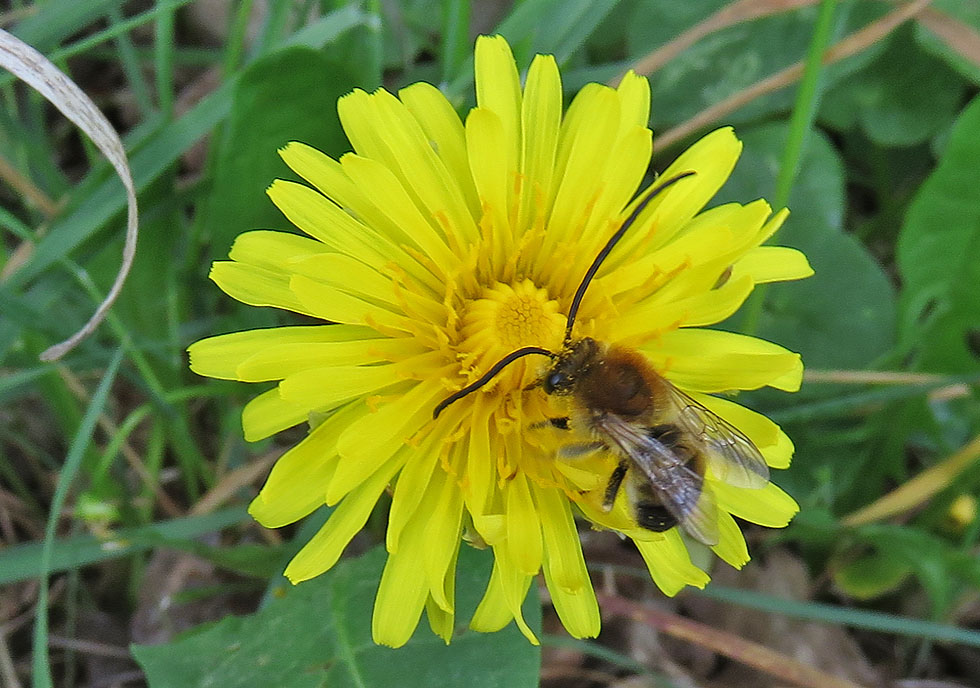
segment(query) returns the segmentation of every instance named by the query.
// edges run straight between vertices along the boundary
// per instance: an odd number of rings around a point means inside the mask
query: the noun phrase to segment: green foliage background
[[[360,685],[536,685],[540,654],[512,628],[489,637],[465,633],[447,649],[423,626],[408,647],[393,653],[370,645],[370,609],[382,559],[377,549],[310,583],[282,593],[279,573],[309,525],[283,544],[260,544],[242,507],[251,493],[244,485],[208,515],[187,512],[205,494],[290,438],[245,445],[237,417],[253,386],[200,380],[186,370],[186,344],[206,335],[289,322],[284,314],[234,304],[205,279],[210,260],[223,258],[236,234],[251,228],[291,229],[263,193],[273,178],[291,176],[275,151],[290,140],[303,140],[336,157],[349,149],[334,108],[338,97],[356,87],[394,89],[420,79],[438,84],[463,113],[472,105],[472,22],[507,36],[523,69],[538,51],[557,55],[568,94],[590,80],[606,81],[730,4],[722,0],[531,0],[491,3],[498,20],[459,0],[272,2],[255,36],[245,40],[250,2],[233,3],[225,38],[211,48],[183,47],[176,40],[185,1],[132,4],[109,0],[52,0],[35,4],[9,29],[77,77],[108,63],[122,76],[132,112],[125,139],[142,206],[139,251],[129,283],[106,324],[59,366],[38,363],[37,353],[79,328],[109,287],[120,259],[125,198],[107,163],[48,116],[44,102],[0,76],[0,154],[59,208],[52,216],[1,184],[0,314],[0,486],[43,531],[60,476],[67,505],[46,571],[37,529],[0,548],[0,584],[67,572],[76,595],[52,608],[59,617],[94,601],[83,595],[82,571],[111,563],[133,605],[149,552],[163,547],[195,553],[267,590],[257,614],[190,631],[169,645],[133,649],[150,685]],[[980,97],[980,64],[924,21],[912,20],[821,71],[811,98],[798,98],[797,83],[754,98],[712,125],[734,124],[746,147],[736,171],[715,202],[775,197],[788,180],[791,216],[776,241],[805,251],[817,273],[811,280],[768,288],[723,327],[758,334],[802,353],[811,375],[798,396],[753,393],[741,399],[781,423],[797,445],[795,464],[776,478],[803,506],[795,523],[766,542],[801,553],[813,574],[833,581],[824,606],[716,592],[730,603],[877,632],[980,646],[980,634],[965,627],[957,612],[980,591],[977,512],[952,523],[949,506],[959,498],[975,505],[980,474],[972,455],[915,505],[880,523],[841,520],[967,445],[980,430]],[[797,9],[742,21],[705,35],[651,75],[654,134],[662,133],[807,56],[821,9],[815,1]],[[876,0],[834,2],[829,43],[874,24],[898,5]],[[489,571],[487,557],[468,551],[460,557],[460,604],[471,609]],[[980,41],[980,4],[937,0],[928,12],[964,27]],[[195,103],[177,103],[181,84],[206,69],[214,70],[218,85]],[[182,173],[190,152],[206,137],[205,161],[192,178]],[[662,169],[694,135],[655,154],[654,167]],[[134,447],[147,472],[134,480],[124,452]],[[787,142],[804,135],[798,165],[787,154]],[[532,596],[525,613],[540,630],[540,606]],[[897,594],[923,600],[915,619]],[[95,386],[108,369],[115,376],[99,395]],[[892,614],[882,628],[866,611]],[[204,544],[199,535],[222,531],[225,537]],[[162,489],[177,509],[163,508]]]

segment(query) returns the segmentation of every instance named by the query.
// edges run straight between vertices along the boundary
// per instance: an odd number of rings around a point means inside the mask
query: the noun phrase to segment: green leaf
[[[800,353],[805,366],[815,368],[863,368],[894,348],[896,308],[893,290],[882,268],[861,243],[841,230],[844,210],[844,174],[841,159],[826,138],[815,131],[809,138],[788,204],[791,212],[783,228],[767,243],[798,248],[806,254],[816,274],[804,280],[768,286],[755,334]],[[856,428],[852,422],[816,423],[806,402],[844,399],[844,390],[826,385],[805,385],[795,396],[763,391],[740,395],[740,402],[761,410],[800,406],[805,422],[787,428],[803,461],[797,461],[778,479],[779,485],[800,499],[836,507],[840,499],[866,472],[872,443],[867,424]],[[772,198],[788,128],[785,123],[772,123],[738,131],[745,147],[732,177],[715,200],[719,202]],[[725,329],[738,328],[746,315],[737,312]],[[848,414],[845,408],[838,417]]]
[[[341,128],[336,108],[338,98],[351,90],[356,83],[345,65],[330,61],[317,51],[302,47],[293,47],[276,52],[255,62],[242,74],[234,90],[230,115],[215,168],[214,184],[205,209],[204,230],[211,241],[215,260],[225,257],[235,236],[247,230],[257,228],[292,229],[290,225],[267,197],[265,190],[274,179],[290,173],[276,151],[291,141],[301,141],[335,156],[350,148]]]
[[[926,22],[916,22],[915,39],[923,49],[940,58],[964,77],[976,84],[980,85],[980,65],[952,48],[930,28]],[[930,14],[952,24],[958,22],[968,31],[980,33],[980,3],[957,0],[933,0],[928,10]]]
[[[802,281],[773,285],[768,291],[758,335],[802,354],[805,365],[821,368],[857,368],[865,366],[892,348],[895,340],[896,305],[892,288],[885,273],[867,250],[853,237],[840,231],[844,206],[842,162],[827,139],[815,132],[801,161],[801,174],[790,196],[789,206],[791,213],[784,226],[769,243],[798,248],[806,254],[816,274]],[[745,148],[731,180],[717,197],[718,202],[772,197],[781,152],[787,133],[786,123],[773,123],[738,131]]]
[[[123,359],[124,350],[120,347],[112,357],[98,386],[94,393],[69,447],[64,463],[59,472],[54,494],[51,503],[38,563],[40,583],[37,604],[35,608],[35,625],[33,631],[33,657],[34,685],[40,688],[47,688],[53,685],[49,662],[48,609],[48,578],[53,569],[53,557],[55,549],[55,534],[58,521],[68,496],[69,489],[81,466],[82,460],[91,442],[96,423],[103,410]]]
[[[115,532],[110,539],[100,539],[86,534],[55,540],[52,547],[52,556],[49,570],[53,573],[120,557],[147,550],[159,544],[161,537],[171,541],[193,538],[203,534],[217,531],[246,519],[245,508],[235,507],[202,516],[182,517],[137,528],[121,529]],[[37,577],[41,570],[42,543],[27,543],[8,547],[0,551],[0,584],[12,583]]]
[[[977,287],[980,283],[980,187],[977,182],[976,165],[980,155],[980,97],[976,97],[966,108],[956,123],[945,151],[935,171],[922,185],[909,207],[896,247],[897,261],[903,282],[901,330],[906,341],[914,342],[917,369],[945,372],[962,372],[980,369],[975,342],[980,322],[980,301],[977,297]]]
[[[814,602],[791,600],[745,589],[727,588],[713,583],[703,590],[692,590],[691,594],[728,602],[740,606],[769,612],[789,617],[866,630],[917,638],[956,643],[973,647],[980,647],[980,632],[971,629],[878,612]]]
[[[357,3],[362,6],[361,10],[365,16],[364,21],[323,49],[323,55],[333,63],[343,65],[351,85],[370,91],[382,86],[383,72],[385,66],[383,34],[388,25],[380,15],[379,0]],[[338,11],[351,4],[348,0],[325,0],[322,4],[326,7]]]
[[[980,583],[980,561],[969,551],[963,551],[934,535],[912,527],[882,524],[865,526],[857,530],[857,534],[861,541],[873,547],[898,561],[902,561],[912,569],[930,598],[936,615],[944,614],[961,588],[975,589]]]
[[[837,566],[830,566],[835,584],[852,598],[863,600],[870,600],[892,592],[900,586],[912,572],[912,567],[900,557],[886,550],[869,553]]]
[[[940,59],[918,49],[910,29],[898,31],[887,40],[887,49],[864,69],[840,82],[824,96],[820,118],[838,130],[848,130],[858,126],[875,142],[884,146],[909,146],[924,142],[941,130],[955,114],[963,98],[966,86],[962,79]]]
[[[735,24],[710,34],[683,51],[651,76],[654,129],[660,130],[689,119],[708,107],[805,58],[806,48],[812,36],[817,16],[817,8],[812,6]],[[627,36],[629,57],[637,59],[668,43],[684,32],[731,3],[727,0],[712,0],[706,2],[666,3],[661,0],[641,0],[637,5]],[[727,122],[746,122],[777,111],[788,111],[793,104],[794,89],[784,89],[752,101],[728,117]],[[843,3],[837,11],[833,35],[838,38],[866,24],[884,13],[885,9],[873,3]],[[826,68],[822,78],[826,84],[831,84],[866,64],[877,49],[873,48]]]
[[[343,561],[327,574],[282,591],[261,611],[249,617],[231,617],[163,646],[134,646],[133,654],[145,671],[150,688],[192,688],[196,686],[278,686],[282,688],[405,686],[464,686],[471,688],[537,686],[541,649],[531,645],[512,625],[493,635],[459,630],[448,647],[422,623],[406,647],[395,650],[374,645],[371,640],[371,612],[385,554],[380,547],[357,559]],[[490,552],[461,548],[457,576],[457,619],[462,624],[468,619],[489,578]],[[532,628],[540,628],[539,602],[533,592],[525,604],[525,616]]]

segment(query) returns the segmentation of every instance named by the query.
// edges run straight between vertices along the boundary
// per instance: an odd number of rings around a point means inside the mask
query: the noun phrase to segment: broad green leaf
[[[765,287],[765,298],[755,334],[800,353],[807,368],[863,368],[893,348],[895,340],[895,298],[885,272],[859,241],[841,230],[844,210],[844,179],[842,161],[826,138],[814,131],[802,156],[799,174],[788,203],[791,213],[783,228],[767,243],[798,248],[806,254],[816,274],[804,280]],[[797,457],[789,471],[778,476],[777,483],[799,499],[815,499],[828,508],[838,509],[867,469],[873,447],[872,425],[835,422],[820,424],[808,418],[804,422],[786,427],[796,446]],[[716,202],[772,198],[788,127],[783,122],[739,130],[744,146],[741,160]],[[838,399],[845,391],[825,385],[805,385],[798,395],[755,393],[740,396],[740,401],[758,409],[792,407],[817,399]],[[736,312],[731,327],[739,327],[746,315]],[[876,465],[877,475],[884,468]]]
[[[459,630],[448,647],[422,623],[407,645],[397,650],[374,645],[371,640],[371,620],[374,598],[385,555],[380,547],[357,559],[343,561],[327,574],[293,587],[285,588],[258,613],[245,617],[228,617],[207,628],[194,631],[171,643],[157,646],[135,646],[132,651],[145,672],[151,688],[167,688],[276,686],[282,688],[311,688],[319,686],[372,688],[394,686],[465,686],[472,688],[537,686],[541,649],[531,645],[513,625],[491,635]],[[489,578],[491,553],[463,547],[460,552],[457,576],[457,625],[464,628]],[[523,608],[532,629],[541,627],[538,597],[532,592]]]
[[[336,105],[338,98],[352,89],[356,84],[344,65],[329,61],[317,51],[302,47],[293,47],[276,52],[251,64],[236,83],[230,115],[215,168],[213,187],[204,210],[203,228],[212,243],[213,259],[225,258],[235,236],[250,229],[261,228],[290,229],[290,225],[267,197],[265,190],[276,177],[291,175],[276,151],[291,141],[301,141],[336,156],[350,148],[340,126]]]
[[[654,127],[660,130],[691,118],[706,108],[805,58],[817,16],[816,5],[748,21],[743,21],[705,36],[677,56],[651,76]],[[633,59],[637,59],[668,43],[682,33],[731,3],[727,0],[712,0],[705,2],[667,3],[657,0],[641,0],[637,5],[628,33],[628,54]],[[872,3],[846,2],[836,12],[834,40],[863,26],[884,13],[887,9]],[[777,111],[789,110],[793,103],[794,89],[784,89],[756,100],[727,117],[728,122],[746,122]],[[827,67],[822,77],[826,84],[831,84],[864,65],[878,48],[871,49]]]
[[[834,583],[851,597],[860,600],[870,600],[892,592],[904,582],[912,572],[912,567],[900,557],[886,550],[873,552],[830,566]]]
[[[892,525],[870,525],[858,529],[857,534],[861,541],[900,561],[911,568],[933,603],[934,612],[938,615],[945,613],[957,592],[963,585],[975,589],[980,583],[980,561],[971,552],[962,550],[932,534],[913,527]]]
[[[385,22],[380,13],[381,9],[379,0],[364,1],[365,21],[325,47],[322,52],[325,58],[332,63],[343,67],[342,74],[346,74],[351,87],[356,86],[367,91],[372,91],[383,85],[383,72],[388,63],[385,59],[384,31],[393,24],[403,29],[401,33],[407,38],[411,35],[407,27],[394,22]],[[348,0],[328,0],[330,6],[340,9],[349,4]],[[416,56],[415,51],[409,53],[406,49],[407,59]],[[432,11],[432,7],[426,7],[426,17]],[[405,3],[401,3],[400,11],[405,12]],[[431,0],[426,0],[426,4],[431,4]]]
[[[980,299],[977,295],[980,275],[980,186],[977,182],[977,162],[980,158],[980,96],[971,102],[959,117],[937,168],[921,187],[909,208],[896,245],[897,262],[903,281],[901,328],[904,340],[915,344],[915,364],[918,369],[947,372],[975,371],[980,367],[980,360],[973,340],[980,326]]]
[[[844,183],[841,161],[825,137],[814,134],[800,166],[801,172],[791,194],[789,204],[791,214],[784,226],[769,243],[798,248],[806,254],[816,273],[803,281],[772,285],[767,291],[764,312],[757,333],[802,354],[805,365],[820,368],[857,368],[865,366],[892,348],[895,340],[895,297],[886,275],[868,251],[853,237],[841,231]],[[737,200],[744,202],[757,197],[771,198],[786,133],[786,124],[775,123],[738,131],[744,145],[743,154],[731,179],[716,201]]]
[[[883,146],[909,146],[924,142],[943,128],[959,109],[967,84],[940,59],[922,51],[913,40],[911,29],[900,29],[887,40],[887,48],[868,66],[840,82],[825,94],[820,112],[821,120],[840,130],[849,130],[858,125],[875,142]]]
[[[952,47],[934,31],[932,21],[942,22],[950,31],[963,35],[959,40],[964,40],[965,47],[969,48],[969,31],[980,35],[980,3],[960,0],[933,0],[929,8],[928,15],[916,24],[915,38],[922,48],[945,61],[948,65],[975,84],[980,84],[980,64],[974,59],[970,59]]]

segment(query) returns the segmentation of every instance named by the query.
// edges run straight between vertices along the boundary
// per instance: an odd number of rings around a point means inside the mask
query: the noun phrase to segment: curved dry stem
[[[0,178],[12,188],[30,201],[48,218],[56,214],[58,207],[57,203],[51,199],[28,178],[23,175],[4,157],[0,154]]]
[[[666,634],[695,644],[768,674],[780,680],[808,688],[862,688],[847,679],[829,674],[777,651],[729,632],[618,596],[597,593],[601,607],[607,612],[639,621]]]
[[[672,40],[631,64],[628,68],[639,74],[650,75],[679,54],[702,38],[720,30],[739,23],[796,9],[815,4],[818,0],[736,0],[682,33]],[[623,76],[619,75],[610,82],[610,86],[615,86]]]
[[[96,329],[119,294],[131,267],[135,252],[138,230],[138,214],[135,190],[124,147],[116,131],[97,107],[79,87],[40,53],[8,32],[0,29],[0,65],[28,84],[46,98],[87,135],[110,161],[125,187],[128,206],[126,237],[120,269],[108,294],[87,323],[69,339],[45,350],[40,357],[43,361],[53,361],[62,357]]]
[[[654,140],[654,150],[666,148],[717,121],[759,97],[780,90],[799,80],[804,73],[804,62],[800,61],[774,74],[765,78],[706,109],[690,119],[668,130]],[[834,45],[824,54],[823,64],[831,64],[861,52],[889,34],[900,25],[925,10],[932,0],[915,0],[900,7],[865,27],[849,35]]]
[[[952,50],[976,66],[980,67],[980,33],[972,27],[953,18],[948,15],[933,8],[927,8],[917,19],[918,23],[932,32]]]

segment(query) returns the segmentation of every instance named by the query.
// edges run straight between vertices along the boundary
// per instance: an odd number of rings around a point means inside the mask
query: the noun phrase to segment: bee
[[[610,512],[623,486],[632,516],[640,527],[660,533],[679,525],[691,537],[709,546],[719,544],[718,507],[705,473],[709,471],[714,478],[734,486],[758,489],[769,483],[769,469],[759,450],[745,434],[659,375],[640,352],[625,347],[605,344],[590,337],[573,338],[572,332],[578,309],[589,285],[603,262],[652,198],[694,172],[684,172],[653,188],[638,204],[597,255],[575,292],[568,314],[563,346],[556,352],[534,345],[513,351],[491,367],[482,377],[439,402],[433,412],[433,419],[454,402],[483,386],[513,361],[528,355],[544,355],[553,361],[542,377],[527,389],[541,387],[546,394],[571,398],[570,416],[549,419],[547,423],[560,430],[580,430],[590,439],[566,444],[559,453],[568,458],[600,451],[610,452],[619,460],[604,489],[603,509]]]

